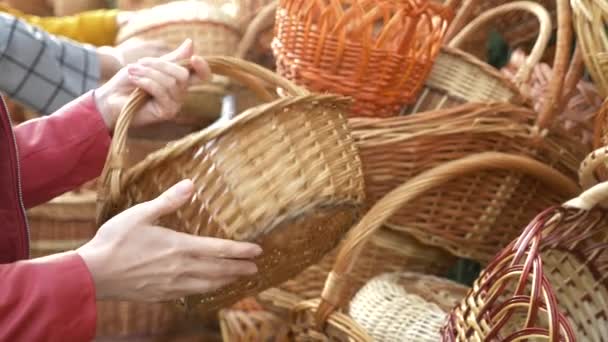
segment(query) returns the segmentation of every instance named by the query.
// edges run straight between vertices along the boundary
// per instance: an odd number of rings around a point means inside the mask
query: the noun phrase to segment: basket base
[[[292,278],[311,265],[317,263],[338,244],[345,233],[357,220],[361,212],[362,207],[350,204],[344,204],[335,206],[315,208],[292,219],[283,222],[266,235],[254,241],[260,245],[265,252],[255,261],[258,268],[258,274],[250,277],[245,277],[234,283],[206,295],[187,297],[184,304],[187,310],[191,310],[200,315],[231,305],[241,299],[258,293],[266,289],[284,282]]]

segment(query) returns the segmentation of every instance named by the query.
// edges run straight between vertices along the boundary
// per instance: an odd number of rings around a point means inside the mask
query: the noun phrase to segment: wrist
[[[110,109],[108,102],[109,94],[107,90],[105,85],[103,85],[93,91],[93,97],[95,105],[103,120],[109,132],[112,133],[114,129],[115,123],[115,118]]]

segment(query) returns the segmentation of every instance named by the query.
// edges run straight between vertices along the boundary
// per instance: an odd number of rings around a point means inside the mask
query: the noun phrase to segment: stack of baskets
[[[178,123],[130,131],[130,120],[148,96],[138,89],[120,116],[105,170],[98,181],[98,193],[72,193],[30,211],[36,256],[77,246],[93,235],[97,226],[119,212],[154,197],[182,178],[192,178],[198,191],[187,206],[159,221],[186,233],[261,243],[265,253],[256,260],[260,272],[211,293],[195,294],[168,304],[100,303],[100,336],[185,334],[198,324],[212,324],[225,341],[453,341],[512,340],[542,338],[552,341],[608,341],[605,316],[608,311],[608,286],[604,281],[607,241],[602,228],[608,175],[608,149],[590,150],[608,145],[608,102],[601,105],[608,88],[602,72],[608,51],[603,27],[606,13],[602,1],[350,0],[223,0],[177,1],[118,1],[119,8],[143,10],[119,32],[118,41],[160,38],[174,46],[191,37],[199,54],[206,56],[214,74],[212,81],[192,88]],[[483,269],[473,284],[462,284],[446,279],[449,269],[463,257],[479,263]],[[487,43],[495,30],[511,49],[505,66],[495,67],[487,61]],[[226,119],[211,125],[226,110],[229,95],[237,98]],[[97,199],[97,223],[92,218]]]

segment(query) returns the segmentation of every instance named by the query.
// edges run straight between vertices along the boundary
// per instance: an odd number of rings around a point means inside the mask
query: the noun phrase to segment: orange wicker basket
[[[448,162],[415,177],[392,191],[376,203],[347,235],[341,245],[332,271],[327,278],[321,299],[301,302],[301,298],[283,291],[269,291],[259,294],[262,303],[284,317],[290,319],[290,323],[294,325],[295,333],[300,335],[300,340],[327,340],[322,338],[334,337],[341,341],[351,339],[355,341],[371,341],[368,332],[350,316],[335,310],[347,308],[352,285],[351,272],[356,270],[359,255],[367,248],[367,243],[382,226],[396,211],[405,206],[411,207],[421,195],[436,188],[451,187],[451,181],[481,170],[516,170],[537,178],[550,187],[560,188],[567,193],[576,193],[577,187],[567,177],[539,162],[528,158],[493,152],[487,152]],[[445,214],[450,214],[446,209]]]
[[[354,115],[385,117],[397,115],[401,106],[413,102],[420,91],[438,53],[448,22],[452,15],[452,4],[445,5],[431,1],[408,0],[404,1],[388,0],[326,1],[280,0],[275,25],[275,37],[272,44],[278,71],[281,75],[314,91],[335,93],[351,96],[356,100],[353,110]]]
[[[160,221],[162,225],[181,229],[192,234],[258,242],[266,252],[256,260],[259,271],[257,275],[243,278],[237,282],[212,293],[188,298],[187,307],[197,306],[203,312],[211,311],[289,279],[307,267],[317,262],[337,244],[341,236],[357,218],[364,205],[364,187],[360,161],[345,120],[348,100],[337,96],[311,94],[257,65],[229,57],[208,57],[207,61],[214,72],[226,75],[257,88],[259,79],[285,90],[291,95],[253,108],[226,123],[221,122],[203,131],[191,135],[169,145],[128,170],[123,170],[122,160],[129,123],[135,112],[148,99],[140,89],[125,107],[119,119],[99,191],[99,222],[103,222],[117,213],[137,203],[151,199],[184,177],[192,179],[198,189],[190,204]]]

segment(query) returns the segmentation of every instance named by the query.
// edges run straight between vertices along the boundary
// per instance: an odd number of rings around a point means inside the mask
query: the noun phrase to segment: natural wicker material
[[[272,45],[277,64],[277,70],[283,76],[314,91],[335,93],[351,96],[356,99],[353,113],[357,115],[384,117],[396,115],[402,106],[413,102],[421,89],[435,59],[452,13],[451,5],[445,5],[432,1],[397,1],[393,0],[375,1],[368,0],[346,1],[326,1],[280,0],[275,25],[276,35]]]
[[[467,41],[463,48],[466,51],[471,53],[481,59],[486,61],[486,50],[489,33],[494,30],[501,34],[506,41],[512,48],[516,48],[535,40],[539,32],[539,26],[535,17],[529,13],[518,11],[510,11],[492,21],[491,26],[487,25],[476,31]],[[446,38],[448,42],[456,35],[472,20],[488,10],[512,2],[511,0],[463,0],[449,28]],[[557,14],[557,0],[535,0],[548,11],[551,16],[551,21],[556,22]]]
[[[596,88],[592,83],[581,80],[582,73],[582,56],[578,52],[566,79],[565,89],[563,97],[566,101],[564,108],[560,111],[556,118],[556,123],[563,127],[568,133],[585,144],[591,146],[593,138],[593,118],[600,107],[602,103],[602,99],[598,93]],[[535,65],[532,75],[527,85],[529,90],[528,94],[533,101],[533,108],[537,111],[541,111],[547,98],[544,95],[547,91],[553,72],[550,66],[543,63]],[[515,77],[516,70],[520,68],[526,57],[525,53],[520,49],[513,51],[509,63],[501,70],[510,77]]]
[[[423,245],[408,236],[384,229],[377,232],[362,252],[350,274],[351,278],[350,294],[345,294],[346,298],[351,296],[368,281],[374,277],[383,273],[410,271],[438,275],[446,272],[456,259],[440,249]],[[317,264],[311,266],[294,278],[278,286],[282,290],[292,293],[304,300],[320,297],[323,287],[335,261],[338,249],[327,255]]]
[[[221,310],[219,313],[220,326],[223,340],[227,342],[245,342],[262,341],[285,342],[290,341],[289,336],[289,327],[284,320],[272,313],[263,309],[254,299],[246,299],[229,308]]]
[[[419,113],[407,116],[387,119],[351,118],[349,124],[358,146],[363,165],[368,202],[374,203],[396,187],[423,172],[451,160],[486,151],[496,151],[528,156],[552,166],[571,179],[577,179],[578,164],[586,155],[587,148],[574,141],[558,128],[541,137],[533,128],[537,114],[531,110],[507,104],[469,104],[439,111]],[[510,171],[491,171],[470,175],[424,194],[409,207],[399,211],[385,224],[388,228],[409,234],[425,244],[443,248],[458,256],[485,262],[489,261],[499,249],[507,245],[520,231],[522,226],[543,208],[563,201],[573,194],[574,189],[544,187],[536,178]]]
[[[402,113],[407,114],[440,109],[471,102],[509,102],[515,104],[529,105],[529,101],[525,87],[525,82],[529,80],[534,67],[538,64],[543,55],[550,37],[551,23],[548,12],[538,4],[527,1],[517,1],[491,9],[471,22],[450,41],[449,46],[443,47],[425,83],[424,89],[419,95],[415,103],[403,108]],[[493,67],[473,56],[460,50],[466,41],[487,22],[492,22],[510,12],[528,12],[534,15],[540,26],[540,30],[530,55],[518,68],[516,75],[512,80],[508,78]],[[566,34],[558,34],[560,56],[556,55],[555,64],[559,66],[565,65],[568,56],[562,53],[569,48]],[[562,67],[552,81],[552,85],[562,81],[561,77],[566,70]],[[541,112],[543,117],[548,116],[551,112],[547,107]]]
[[[153,198],[183,178],[192,178],[197,190],[190,204],[161,220],[162,225],[192,234],[258,242],[266,252],[256,260],[259,272],[212,293],[190,298],[186,304],[199,305],[202,311],[211,311],[286,280],[318,261],[337,244],[342,235],[357,218],[364,205],[364,187],[361,167],[356,148],[346,125],[347,100],[337,96],[311,94],[261,67],[237,59],[224,57],[209,57],[207,61],[214,72],[230,76],[253,87],[257,87],[260,79],[286,90],[289,96],[251,109],[226,123],[220,123],[180,140],[153,154],[129,170],[123,170],[123,154],[129,124],[135,112],[148,98],[140,89],[136,92],[119,117],[107,163],[101,178],[99,223],[133,205]]]
[[[159,7],[143,10],[132,20],[120,29],[117,38],[117,43],[125,42],[131,39],[156,40],[160,39],[171,48],[177,48],[185,39],[189,38],[193,40],[195,53],[202,56],[221,55],[230,56],[234,54],[238,47],[241,35],[240,28],[235,21],[234,16],[224,8],[205,1],[180,1],[168,7]],[[215,77],[212,82],[201,85],[192,86],[182,109],[184,115],[212,121],[219,117],[221,110],[222,99],[226,92],[226,78]]]
[[[356,341],[372,341],[365,330],[348,316],[334,311],[346,306],[348,299],[347,295],[352,282],[350,278],[351,271],[355,269],[358,258],[375,232],[400,208],[406,206],[410,208],[422,195],[433,189],[448,187],[450,181],[461,178],[465,175],[484,170],[516,170],[538,178],[549,187],[561,188],[571,193],[576,192],[576,186],[568,179],[558,172],[535,160],[523,157],[491,152],[487,152],[448,162],[415,177],[392,191],[375,204],[358,223],[355,227],[350,230],[342,243],[333,268],[326,281],[321,301],[315,300],[299,303],[296,296],[277,290],[265,292],[259,295],[262,302],[275,310],[284,317],[290,317],[295,327],[295,333],[301,335],[302,340],[323,340],[322,337],[335,336],[342,341],[351,338]]]
[[[440,330],[447,317],[447,312],[455,306],[468,292],[468,288],[464,286],[448,280],[428,275],[409,273],[392,273],[384,274],[373,279],[364,286],[350,302],[349,315],[365,329],[376,341],[397,342],[409,341],[424,342],[436,342],[440,340]]]
[[[608,0],[578,0],[576,1],[571,1],[573,13],[573,22],[575,31],[577,35],[577,40],[582,49],[586,67],[590,74],[602,97],[608,96],[608,34],[605,29],[608,17]]]
[[[519,237],[500,253],[481,274],[468,296],[451,312],[449,321],[443,332],[444,341],[478,341],[528,339],[558,341],[606,341],[608,337],[608,285],[605,274],[608,267],[608,236],[606,232],[607,217],[606,211],[597,205],[608,197],[608,183],[601,183],[560,207],[545,210],[530,223]]]

